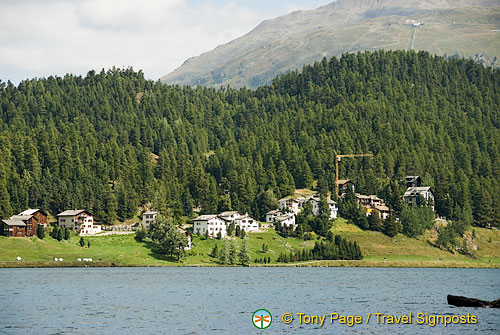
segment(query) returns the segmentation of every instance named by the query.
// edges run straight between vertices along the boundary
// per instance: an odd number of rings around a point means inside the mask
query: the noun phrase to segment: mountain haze
[[[406,20],[414,19],[425,24],[417,29],[414,50],[425,50],[438,55],[455,55],[475,58],[488,64],[498,65],[495,57],[500,56],[499,33],[492,31],[500,28],[500,1],[486,0],[461,0],[455,1],[437,0],[340,0],[314,10],[298,11],[270,20],[265,20],[249,33],[202,55],[188,59],[183,65],[171,73],[161,78],[161,82],[184,85],[198,85],[218,87],[228,85],[235,87],[246,86],[252,88],[269,83],[277,75],[286,71],[296,69],[325,57],[339,56],[344,53],[378,49],[409,49],[412,27],[405,25]]]

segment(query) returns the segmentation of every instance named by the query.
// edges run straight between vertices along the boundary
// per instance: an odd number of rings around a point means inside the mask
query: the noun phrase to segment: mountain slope
[[[248,86],[252,88],[269,83],[276,75],[314,62],[324,57],[338,56],[346,52],[380,49],[409,49],[412,28],[404,23],[410,18],[425,23],[417,31],[414,49],[425,50],[438,55],[455,55],[480,58],[489,64],[495,63],[500,53],[499,33],[491,31],[499,28],[500,16],[500,2],[489,0],[461,0],[457,1],[435,0],[418,1],[414,0],[340,0],[314,10],[299,11],[271,20],[266,20],[246,35],[199,56],[189,59],[180,67],[171,73],[161,78],[161,82],[184,85],[222,86],[229,85],[236,87]]]
[[[470,208],[476,224],[498,226],[500,222],[500,71],[465,60],[433,57],[426,52],[378,51],[369,53],[349,54],[304,67],[302,72],[291,72],[256,90],[213,89],[170,86],[144,79],[143,74],[130,70],[90,71],[86,77],[67,76],[23,81],[16,87],[0,82],[0,218],[6,218],[28,208],[42,208],[54,215],[67,208],[84,208],[94,213],[96,221],[106,223],[134,219],[138,209],[153,207],[163,212],[190,216],[197,206],[206,215],[224,210],[237,210],[263,220],[274,199],[293,194],[295,189],[311,189],[315,184],[325,192],[334,190],[335,181],[335,153],[373,153],[373,158],[343,160],[339,167],[339,177],[353,179],[360,194],[378,194],[395,211],[401,209],[400,199],[406,188],[398,183],[404,175],[421,175],[425,185],[434,187],[436,212],[442,216],[451,217]]]

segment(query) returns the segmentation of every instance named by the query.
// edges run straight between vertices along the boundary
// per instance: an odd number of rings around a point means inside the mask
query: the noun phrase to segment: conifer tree
[[[248,238],[243,238],[243,241],[241,245],[239,256],[240,264],[243,266],[248,266],[250,261],[250,256],[248,246]]]

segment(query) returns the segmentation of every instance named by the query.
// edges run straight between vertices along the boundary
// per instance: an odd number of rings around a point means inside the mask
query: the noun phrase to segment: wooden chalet
[[[24,221],[19,219],[7,219],[5,220],[1,220],[0,223],[0,234],[4,236],[11,237],[25,237],[26,235],[26,225]]]
[[[39,209],[29,209],[22,212],[17,215],[13,216],[6,220],[1,221],[0,233],[5,236],[14,237],[24,237],[37,236],[38,225],[47,226],[47,214]]]

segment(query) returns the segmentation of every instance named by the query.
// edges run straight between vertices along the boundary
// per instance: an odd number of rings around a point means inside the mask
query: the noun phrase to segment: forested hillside
[[[84,78],[70,75],[25,81],[16,86],[0,83],[0,217],[7,217],[28,207],[46,209],[55,214],[61,210],[71,208],[87,208],[95,214],[97,220],[108,223],[133,217],[139,207],[152,206],[164,212],[191,215],[193,207],[200,207],[204,214],[232,208],[261,217],[268,198],[289,195],[297,188],[310,188],[317,179],[319,188],[334,190],[335,172],[334,153],[372,152],[375,158],[347,159],[340,164],[340,177],[353,179],[361,193],[393,197],[402,191],[394,183],[406,174],[423,176],[424,184],[432,186],[436,194],[436,208],[439,214],[449,215],[459,207],[471,206],[477,225],[499,225],[500,215],[500,72],[465,60],[446,60],[425,53],[378,51],[374,53],[350,54],[306,66],[302,73],[294,72],[277,78],[272,85],[250,90],[195,88],[172,86],[145,80],[142,73],[131,69],[90,72]]]

